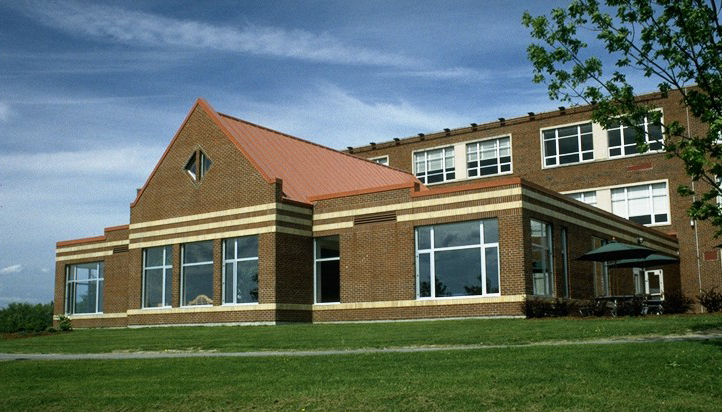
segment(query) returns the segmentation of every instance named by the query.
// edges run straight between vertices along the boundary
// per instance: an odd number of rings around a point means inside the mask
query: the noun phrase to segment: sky
[[[557,108],[558,103],[550,101],[544,85],[532,84],[532,69],[525,52],[532,39],[521,23],[522,13],[543,14],[567,1],[270,1],[116,1],[112,2],[0,0],[0,308],[11,302],[45,303],[53,299],[55,242],[63,240],[102,235],[103,228],[129,223],[129,206],[197,98],[204,97],[218,111],[337,149],[427,133]]]

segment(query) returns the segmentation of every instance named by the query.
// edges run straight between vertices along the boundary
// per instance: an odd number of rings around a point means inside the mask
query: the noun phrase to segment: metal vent
[[[354,217],[354,225],[359,225],[376,223],[387,222],[392,222],[396,221],[396,211],[392,211],[386,212],[372,214],[362,215]]]
[[[117,246],[113,248],[113,254],[124,253],[128,252],[129,250],[129,246],[127,245],[123,245],[121,246]]]

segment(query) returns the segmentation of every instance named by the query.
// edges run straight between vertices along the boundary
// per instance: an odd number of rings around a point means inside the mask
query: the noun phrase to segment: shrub
[[[42,332],[52,326],[53,310],[53,302],[45,304],[11,303],[4,309],[0,309],[0,332],[6,333],[23,332]]]
[[[64,315],[59,315],[58,327],[60,331],[71,331],[73,330],[70,318]]]
[[[644,299],[641,297],[636,297],[636,296],[630,300],[621,301],[617,303],[616,314],[618,316],[639,316],[643,314],[644,304]]]
[[[669,314],[681,314],[689,312],[692,308],[694,304],[694,300],[686,296],[679,292],[674,292],[665,294],[665,299],[663,303],[663,307],[664,313]]]
[[[698,301],[708,312],[712,313],[717,312],[722,310],[722,293],[716,291],[716,286],[711,289],[702,291],[697,297]]]
[[[562,317],[568,316],[576,310],[578,306],[577,302],[575,300],[566,298],[554,298],[528,297],[522,304],[522,308],[527,318]]]

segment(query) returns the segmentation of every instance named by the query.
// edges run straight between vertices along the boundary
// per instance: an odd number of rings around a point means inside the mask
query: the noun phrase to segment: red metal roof
[[[220,122],[221,128],[237,145],[264,177],[272,179],[280,178],[283,182],[283,191],[286,197],[292,200],[308,203],[317,200],[334,197],[410,187],[419,182],[413,175],[403,171],[381,165],[257,125],[216,112],[206,103],[206,108]]]

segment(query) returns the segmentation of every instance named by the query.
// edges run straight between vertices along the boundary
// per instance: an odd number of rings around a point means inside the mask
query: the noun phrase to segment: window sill
[[[314,305],[338,305],[342,302],[315,302]]]
[[[172,309],[172,306],[158,306],[156,307],[142,307],[141,310],[159,310],[168,309]]]
[[[230,307],[243,306],[255,306],[259,305],[259,302],[249,302],[245,303],[224,303],[220,306]]]
[[[179,307],[185,309],[194,308],[204,308],[211,307],[215,306],[211,304],[209,305],[182,305]],[[160,307],[159,309],[161,309]]]
[[[512,171],[506,172],[490,175],[478,176],[468,177],[464,179],[458,179],[454,181],[474,180],[489,178],[494,178],[499,176],[512,175],[513,173],[513,169]]]
[[[475,295],[456,296],[444,297],[417,297],[417,300],[422,301],[447,300],[463,299],[478,298],[497,298],[502,295],[499,293],[493,293],[495,294]]]
[[[89,317],[103,315],[103,312],[96,312],[94,313],[65,313],[64,316],[71,317],[80,317],[87,316]]]

